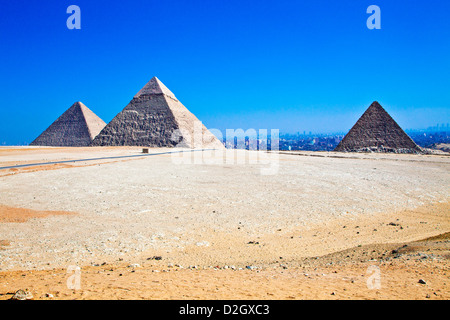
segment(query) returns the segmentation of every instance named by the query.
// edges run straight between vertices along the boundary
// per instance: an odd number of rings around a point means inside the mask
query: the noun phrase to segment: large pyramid
[[[338,145],[334,151],[347,152],[381,152],[404,153],[422,153],[423,151],[401,128],[387,112],[383,108],[376,100],[370,106]]]
[[[89,146],[95,137],[104,127],[107,124],[81,102],[76,102],[54,122],[38,137],[29,145],[38,146],[68,146],[72,147]]]
[[[223,144],[190,112],[158,78],[153,77],[134,97],[130,102],[120,113],[115,116],[92,142],[92,146],[133,146],[166,147],[211,148],[223,148]]]

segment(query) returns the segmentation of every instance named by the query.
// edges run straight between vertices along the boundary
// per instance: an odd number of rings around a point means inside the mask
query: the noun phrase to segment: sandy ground
[[[52,300],[57,299],[251,299],[421,299],[446,300],[450,299],[449,280],[450,271],[448,263],[449,239],[448,234],[444,240],[385,245],[365,246],[321,257],[305,259],[298,261],[302,266],[293,267],[276,264],[261,266],[256,269],[232,269],[226,266],[187,268],[176,265],[168,267],[166,259],[137,266],[120,263],[83,267],[80,271],[80,289],[68,289],[68,283],[74,273],[65,269],[56,269],[49,271],[24,271],[0,272],[0,299],[10,299],[18,289],[24,289],[32,293],[34,299]],[[375,276],[379,276],[379,282],[374,281]],[[344,259],[351,254],[351,259]],[[446,251],[447,257],[441,255]]]
[[[0,299],[8,299],[15,290],[28,288],[36,299],[365,299],[449,299],[449,230],[449,158],[445,156],[430,156],[316,153],[310,152],[262,156],[257,152],[258,161],[249,162],[256,152],[238,151],[245,161],[238,164],[219,154],[202,153],[203,159],[193,155],[184,163],[172,155],[127,159],[120,159],[4,170],[0,170],[0,242]],[[130,148],[0,148],[0,166],[23,163],[137,154],[142,150]],[[69,290],[66,283],[74,266],[80,267],[81,289]],[[381,288],[370,289],[367,283],[373,271],[381,276]],[[420,240],[439,235],[443,236],[425,241]],[[168,149],[158,149],[151,152],[160,152]]]
[[[18,223],[25,222],[31,219],[38,218],[42,218],[53,215],[65,215],[76,214],[71,212],[57,211],[42,211],[20,208],[16,208],[0,205],[0,223]]]

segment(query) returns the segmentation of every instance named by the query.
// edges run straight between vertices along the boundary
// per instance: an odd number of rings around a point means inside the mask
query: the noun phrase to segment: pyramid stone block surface
[[[104,127],[107,124],[81,102],[76,102],[31,143],[32,146],[63,146],[74,147],[89,146],[95,137]]]
[[[380,152],[403,153],[414,153],[419,154],[423,151],[401,128],[376,100],[371,105],[360,118],[334,150],[342,152]]]
[[[136,146],[163,147],[214,148],[223,148],[223,144],[190,112],[158,78],[154,77],[137,93],[126,107],[118,114],[106,126],[92,142],[92,146]]]

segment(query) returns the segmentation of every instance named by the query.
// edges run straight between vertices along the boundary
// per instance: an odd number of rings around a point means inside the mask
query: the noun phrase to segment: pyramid
[[[404,153],[423,153],[423,151],[401,128],[377,101],[374,101],[338,145],[334,151],[345,152],[381,152]]]
[[[107,124],[81,102],[76,102],[31,143],[32,146],[67,146],[72,147],[89,146],[92,141],[95,137],[104,127]]]
[[[137,146],[160,147],[214,148],[223,148],[223,144],[178,100],[175,96],[157,77],[153,77],[133,98],[127,106],[108,123],[92,142],[92,146]]]

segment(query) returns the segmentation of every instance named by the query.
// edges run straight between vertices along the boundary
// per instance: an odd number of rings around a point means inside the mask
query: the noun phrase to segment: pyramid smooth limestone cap
[[[175,95],[155,76],[134,96],[136,98],[142,95],[163,94],[170,97],[174,99],[176,99]]]

